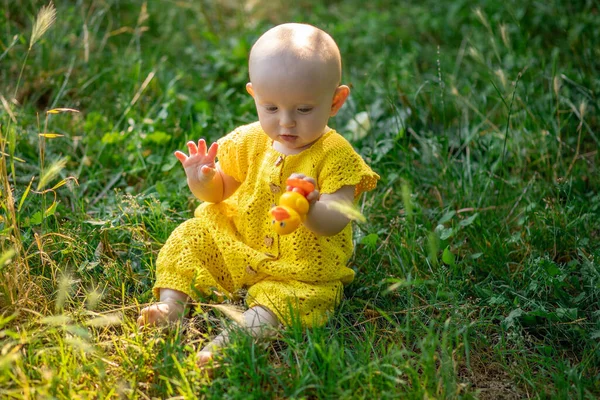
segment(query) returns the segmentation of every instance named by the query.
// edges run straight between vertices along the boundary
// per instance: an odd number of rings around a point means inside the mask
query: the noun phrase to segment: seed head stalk
[[[6,197],[7,211],[7,218],[6,225],[11,227],[8,236],[10,247],[6,249],[2,240],[2,251],[0,255],[4,261],[12,263],[12,267],[3,274],[4,282],[2,290],[7,292],[9,305],[13,305],[17,302],[23,300],[27,297],[29,277],[29,268],[26,257],[22,255],[23,249],[14,197],[9,177],[12,176],[12,185],[16,185],[15,155],[17,136],[12,126],[14,116],[10,109],[16,100],[27,61],[33,47],[55,22],[56,18],[56,9],[51,0],[48,5],[42,7],[38,13],[34,22],[28,48],[25,54],[13,95],[13,101],[3,102],[8,111],[9,117],[5,129],[0,129],[0,150],[2,151],[0,165],[0,173],[1,185]],[[40,146],[40,164],[43,169],[44,147],[46,143],[42,142]],[[9,159],[10,171],[9,175],[6,160],[7,156]],[[5,254],[10,254],[9,260],[5,260]],[[4,151],[8,142],[8,154]]]

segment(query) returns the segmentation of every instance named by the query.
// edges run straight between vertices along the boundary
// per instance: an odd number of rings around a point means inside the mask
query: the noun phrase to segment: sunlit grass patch
[[[284,7],[276,2],[172,2],[95,2],[91,7],[66,2],[30,4],[19,0],[0,5],[0,149],[0,398],[138,398],[179,396],[183,398],[523,398],[596,398],[600,393],[599,311],[600,207],[598,104],[600,68],[595,44],[600,38],[595,4],[525,3],[507,6],[495,1],[475,6],[467,1],[406,3],[383,1],[302,2]],[[273,24],[289,20],[311,22],[328,30],[339,43],[344,59],[344,83],[352,85],[352,97],[330,124],[347,137],[382,178],[377,189],[353,205],[340,206],[355,223],[354,282],[345,289],[346,299],[327,326],[307,331],[296,327],[281,331],[275,341],[262,345],[239,333],[220,359],[223,367],[211,382],[195,363],[195,351],[227,321],[220,312],[200,305],[187,321],[172,329],[137,330],[135,320],[140,307],[151,302],[156,254],[172,230],[191,215],[198,203],[191,197],[173,151],[202,136],[211,142],[235,127],[256,119],[252,99],[245,93],[247,52],[255,38]]]

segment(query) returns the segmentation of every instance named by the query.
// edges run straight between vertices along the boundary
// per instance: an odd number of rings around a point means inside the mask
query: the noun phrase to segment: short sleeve
[[[319,191],[327,194],[335,192],[344,186],[355,186],[355,190],[354,197],[356,198],[364,192],[375,189],[379,177],[365,162],[362,158],[343,137],[336,135],[325,148],[325,153],[321,163],[318,181]]]
[[[244,182],[248,168],[248,157],[247,140],[244,140],[244,131],[238,128],[220,139],[218,141],[219,146],[217,156],[220,169],[226,174],[230,176],[238,182]]]

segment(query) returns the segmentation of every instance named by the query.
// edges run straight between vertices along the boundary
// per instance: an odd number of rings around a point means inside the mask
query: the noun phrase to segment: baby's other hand
[[[180,151],[176,151],[174,154],[180,161],[185,170],[188,180],[197,181],[202,181],[206,182],[212,179],[216,172],[215,160],[218,149],[218,145],[216,142],[212,144],[208,150],[204,139],[200,139],[197,144],[191,140],[187,144],[189,152],[189,156]]]
[[[307,177],[306,175],[298,173],[294,173],[289,176],[289,178],[294,179],[302,179],[307,181],[313,184],[314,186],[314,190],[308,194],[306,196],[307,201],[308,200],[311,205],[315,203],[319,198],[320,197],[320,193],[317,189],[317,187],[315,179],[311,177]],[[286,186],[286,191],[291,191],[293,188],[290,186]]]

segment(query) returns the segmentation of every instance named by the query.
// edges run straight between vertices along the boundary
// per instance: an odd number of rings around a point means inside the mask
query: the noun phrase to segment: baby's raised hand
[[[218,145],[216,142],[212,144],[208,150],[204,139],[200,139],[197,144],[193,141],[189,141],[187,145],[189,152],[189,156],[180,151],[175,151],[174,155],[179,159],[185,170],[188,180],[189,181],[209,182],[212,179],[216,172],[215,160],[218,149]]]
[[[306,175],[298,173],[294,173],[289,176],[289,178],[294,179],[300,179],[305,180],[312,183],[314,186],[314,190],[308,194],[307,193],[306,198],[311,205],[319,199],[320,195],[319,190],[318,192],[317,187],[315,179],[311,177],[307,177]],[[285,191],[290,191],[293,189],[291,186],[287,186]]]

